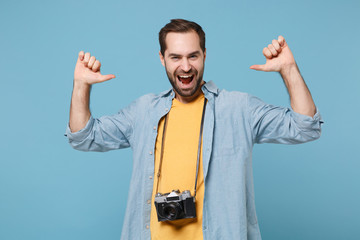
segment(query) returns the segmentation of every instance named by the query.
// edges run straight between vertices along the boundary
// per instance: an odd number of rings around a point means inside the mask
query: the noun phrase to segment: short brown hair
[[[163,56],[166,49],[166,41],[165,43],[166,35],[170,32],[185,33],[187,32],[194,31],[198,34],[200,41],[200,46],[203,52],[205,52],[205,34],[201,26],[194,22],[182,19],[172,19],[170,23],[167,24],[160,30],[159,35],[160,51]]]

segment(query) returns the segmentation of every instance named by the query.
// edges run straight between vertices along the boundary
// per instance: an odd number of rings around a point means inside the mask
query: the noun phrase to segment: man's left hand
[[[292,67],[296,66],[296,63],[292,53],[285,40],[283,36],[279,36],[277,40],[274,39],[271,44],[270,44],[266,47],[263,50],[263,55],[264,55],[266,59],[266,63],[262,65],[253,65],[249,68],[255,70],[268,72],[273,71],[282,73]]]

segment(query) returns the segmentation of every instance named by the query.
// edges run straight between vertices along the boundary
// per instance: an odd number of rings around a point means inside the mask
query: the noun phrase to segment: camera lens
[[[179,212],[180,214],[182,209],[180,204],[178,203],[170,203],[165,206],[164,206],[163,210],[163,214],[165,218],[169,220],[173,220],[178,219]]]

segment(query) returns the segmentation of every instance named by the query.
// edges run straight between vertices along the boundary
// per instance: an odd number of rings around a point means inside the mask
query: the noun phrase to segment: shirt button
[[[165,111],[168,112],[168,108],[166,108]]]
[[[149,225],[146,225],[146,229],[149,229]]]
[[[154,153],[151,151],[148,153],[151,155]]]
[[[150,204],[152,202],[149,200],[147,200],[147,203]]]
[[[170,95],[172,96],[173,95],[172,91]]]
[[[156,130],[156,126],[154,126],[153,129]]]
[[[149,176],[149,179],[152,179],[153,177],[154,176]]]

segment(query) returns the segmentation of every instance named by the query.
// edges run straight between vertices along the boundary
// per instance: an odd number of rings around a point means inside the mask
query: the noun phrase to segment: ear
[[[205,47],[204,54],[204,62],[206,58],[206,49]]]
[[[161,52],[160,50],[159,53],[160,60],[163,66],[165,67],[165,64],[164,57]]]

